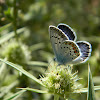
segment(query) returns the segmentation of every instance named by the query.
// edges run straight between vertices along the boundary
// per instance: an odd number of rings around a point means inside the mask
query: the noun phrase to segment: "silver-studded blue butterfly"
[[[65,24],[60,24],[56,27],[51,25],[49,26],[49,30],[50,38],[52,46],[56,59],[59,63],[60,64],[73,64],[82,63],[86,62],[89,58],[91,54],[92,48],[90,43],[85,41],[79,41],[75,42],[77,37],[76,38],[76,33],[74,32],[72,28]]]

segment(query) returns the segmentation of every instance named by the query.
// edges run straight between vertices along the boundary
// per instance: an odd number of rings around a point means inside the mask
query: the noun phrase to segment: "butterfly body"
[[[75,42],[77,37],[76,36],[75,32],[74,32],[72,28],[65,24],[59,24],[58,27],[56,27],[51,25],[49,28],[50,39],[51,41],[52,46],[56,59],[59,63],[60,64],[74,64],[81,63],[87,61],[89,57],[91,54],[91,47],[90,43],[89,43],[85,41],[79,41]]]

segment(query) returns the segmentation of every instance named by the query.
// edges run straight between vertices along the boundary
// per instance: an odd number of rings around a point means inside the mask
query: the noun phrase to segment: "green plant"
[[[16,69],[22,73],[36,82],[44,87],[46,87],[48,90],[47,91],[34,89],[30,88],[18,88],[21,89],[26,90],[38,93],[50,93],[54,94],[54,100],[59,100],[59,96],[61,96],[66,100],[67,98],[68,100],[70,96],[67,96],[69,95],[71,95],[75,93],[87,93],[88,91],[88,100],[95,100],[95,97],[94,90],[100,90],[100,86],[93,86],[93,83],[91,74],[90,69],[88,64],[88,69],[89,67],[88,76],[88,88],[82,88],[78,89],[78,87],[77,89],[78,85],[76,85],[76,83],[72,85],[71,85],[73,82],[72,80],[74,79],[74,83],[75,81],[76,82],[78,78],[75,78],[74,75],[76,74],[72,74],[71,75],[71,70],[67,67],[66,66],[67,70],[62,69],[64,68],[59,69],[61,68],[54,69],[56,70],[48,69],[51,70],[50,73],[48,73],[46,77],[44,77],[40,80],[38,79],[34,76],[29,73],[22,68],[22,67],[8,61],[6,61],[2,59],[0,59],[0,61],[1,61],[7,64]],[[66,90],[59,90],[62,89],[62,84],[64,85],[64,83],[67,87],[68,83],[67,84],[65,78],[65,76],[68,80],[69,83],[69,79],[71,82],[71,84],[69,84],[69,89],[65,87]],[[60,78],[58,77],[62,77],[58,75],[62,74],[63,80],[62,78],[60,79],[64,81],[62,82],[60,85],[61,85],[61,87],[60,86],[59,88],[59,84],[57,84],[57,82],[60,83],[59,79]],[[66,76],[67,74],[70,74],[67,78]],[[71,89],[71,86],[73,87],[75,85],[75,87]],[[62,72],[67,72],[68,70],[68,73],[64,73]],[[45,78],[49,77],[48,78],[48,79]],[[52,81],[50,82],[47,81]],[[53,84],[50,83],[52,82]],[[70,77],[71,76],[73,77]],[[67,92],[67,95],[66,94]]]

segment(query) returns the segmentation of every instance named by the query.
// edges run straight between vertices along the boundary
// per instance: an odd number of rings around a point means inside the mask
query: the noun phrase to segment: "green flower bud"
[[[53,67],[51,66],[49,67],[44,77],[41,77],[41,80],[43,84],[48,90],[50,93],[57,94],[65,98],[67,97],[67,99],[70,95],[72,93],[78,90],[79,88],[79,83],[78,85],[77,80],[79,80],[78,76],[76,75],[77,73],[78,72],[72,73],[72,68],[71,66],[67,66],[65,69],[65,66],[62,65],[58,66],[57,65]]]
[[[2,49],[1,53],[2,51],[2,56],[5,57],[7,57],[8,61],[19,64],[22,64],[28,61],[29,59],[30,61],[31,55],[30,57],[30,53],[27,46],[21,43],[16,42],[15,40],[12,40],[8,42],[7,43],[2,45]]]

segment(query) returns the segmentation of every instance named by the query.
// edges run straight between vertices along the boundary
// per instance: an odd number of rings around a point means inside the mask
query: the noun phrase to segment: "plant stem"
[[[59,95],[54,94],[54,100],[59,100]]]
[[[14,5],[13,18],[13,22],[15,35],[17,41],[18,41],[17,28],[17,12],[18,14],[17,6],[17,2],[18,1],[14,0]]]

